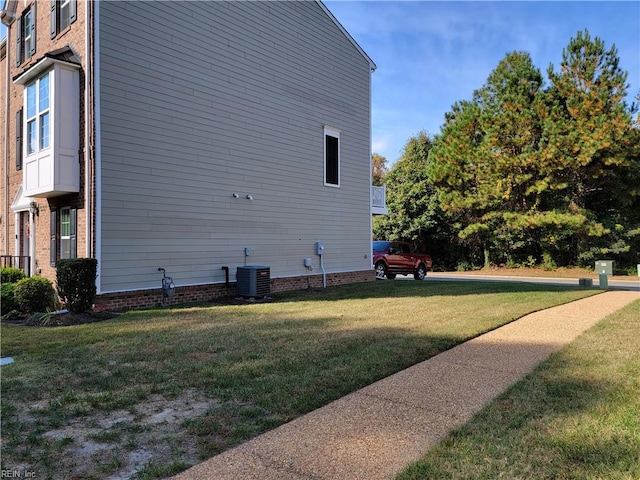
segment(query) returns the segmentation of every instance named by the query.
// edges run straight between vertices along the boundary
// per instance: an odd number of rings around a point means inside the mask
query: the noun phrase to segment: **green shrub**
[[[17,310],[19,308],[17,303],[15,299],[15,283],[5,283],[4,280],[0,288],[0,306],[1,310],[0,314],[4,315],[13,310]]]
[[[27,312],[44,312],[54,309],[56,305],[56,294],[52,282],[43,277],[37,276],[32,276],[21,280],[16,284],[14,293],[16,301],[22,311]]]
[[[96,288],[95,283],[97,272],[97,260],[89,258],[61,259],[57,265],[57,284],[58,294],[68,309],[72,313],[81,313],[92,308],[96,293]]]
[[[543,252],[543,259],[542,266],[544,270],[548,271],[552,271],[556,269],[557,265],[553,258],[551,254],[545,252],[544,254]]]
[[[470,262],[464,261],[457,263],[456,271],[461,272],[470,271],[475,270],[473,266]]]
[[[26,277],[25,273],[21,269],[13,267],[1,267],[0,270],[1,284],[10,283],[16,283],[20,280]]]

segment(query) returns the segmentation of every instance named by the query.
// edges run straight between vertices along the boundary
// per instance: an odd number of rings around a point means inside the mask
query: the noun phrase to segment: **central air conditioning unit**
[[[236,280],[236,293],[238,296],[249,297],[264,297],[270,293],[270,267],[266,266],[259,266],[251,266],[237,267]]]

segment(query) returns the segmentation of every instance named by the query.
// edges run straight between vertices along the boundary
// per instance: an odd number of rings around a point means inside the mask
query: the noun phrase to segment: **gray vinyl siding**
[[[304,275],[303,258],[313,257],[316,274],[321,272],[313,244],[319,240],[325,243],[324,265],[328,273],[370,269],[370,63],[315,2],[104,2],[99,2],[101,183],[100,291],[104,293],[160,286],[158,267],[165,267],[178,286],[224,282],[223,266],[230,266],[233,281],[236,267],[245,264],[244,247],[252,248],[246,264],[270,265],[272,278]],[[324,125],[341,130],[340,188],[324,187]],[[243,198],[253,194],[253,202]]]

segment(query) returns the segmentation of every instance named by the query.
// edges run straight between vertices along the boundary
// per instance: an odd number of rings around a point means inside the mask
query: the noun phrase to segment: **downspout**
[[[325,268],[323,262],[323,255],[321,254],[319,254],[320,260],[320,264],[323,275],[323,288],[325,288],[327,287],[326,278],[326,273]]]
[[[5,81],[5,124],[4,135],[5,143],[3,155],[4,155],[3,163],[4,167],[4,192],[3,201],[2,220],[4,224],[4,237],[3,254],[9,255],[9,224],[8,220],[9,210],[9,134],[10,112],[9,114],[10,102],[9,82],[10,76],[10,64],[11,60],[10,55],[11,50],[10,45],[10,28],[6,27],[7,34],[5,47],[6,49],[6,55],[5,60],[6,64]],[[20,251],[16,251],[14,255],[18,255]]]
[[[373,202],[373,191],[372,164],[372,90],[372,81],[373,73],[375,69],[371,66],[369,74],[369,110],[368,114],[369,132],[369,170],[370,174],[369,189],[369,226],[370,236],[369,247],[370,269],[374,269],[373,260],[373,251],[370,249],[373,241],[373,216],[372,212]]]
[[[92,2],[85,1],[85,50],[86,64],[85,68],[84,115],[84,138],[85,136],[84,149],[85,175],[84,181],[85,203],[85,221],[86,237],[85,254],[87,258],[92,258],[93,254],[92,221],[93,216],[92,209],[93,181],[92,160],[91,138],[92,130],[89,123],[91,118],[92,106],[90,95],[92,76],[92,46],[90,40],[90,20],[91,16],[89,10]]]
[[[95,244],[94,258],[98,259],[96,284],[97,294],[101,294],[101,269],[102,265],[101,258],[101,170],[101,142],[100,109],[100,64],[99,60],[100,50],[100,2],[88,2],[92,4],[91,29],[93,34],[92,51],[93,58],[92,93],[93,104],[92,107],[92,122],[94,134],[93,153],[95,189],[94,214],[95,228],[94,232]]]
[[[17,0],[5,0],[3,9],[0,12],[0,17],[1,21],[6,27],[6,55],[5,59],[6,63],[5,82],[5,122],[4,137],[5,141],[3,165],[4,165],[4,189],[2,219],[4,223],[4,254],[9,254],[8,240],[9,234],[9,225],[8,221],[9,209],[9,133],[10,114],[9,112],[10,102],[10,72],[11,58],[10,53],[12,50],[13,43],[10,36],[11,26],[16,19]],[[15,227],[17,232],[19,232],[18,222]],[[19,249],[13,254],[18,255]]]

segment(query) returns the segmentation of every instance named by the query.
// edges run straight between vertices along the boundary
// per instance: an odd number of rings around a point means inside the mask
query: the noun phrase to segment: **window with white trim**
[[[17,34],[17,42],[16,63],[17,67],[30,58],[35,54],[36,44],[36,25],[35,21],[36,3],[35,1],[21,16],[18,23]]]
[[[69,207],[61,207],[63,208],[51,210],[50,223],[51,232],[50,247],[50,262],[51,266],[55,267],[59,259],[77,258],[77,209]]]
[[[71,219],[70,208],[61,208],[60,211],[60,259],[66,259],[71,258]]]
[[[27,155],[49,148],[50,132],[50,79],[49,72],[26,86],[26,150]]]
[[[328,127],[324,127],[324,184],[328,186],[340,187],[340,131],[336,129]]]
[[[59,33],[64,31],[76,20],[77,14],[77,0],[51,0],[50,27],[51,38],[53,38]]]

